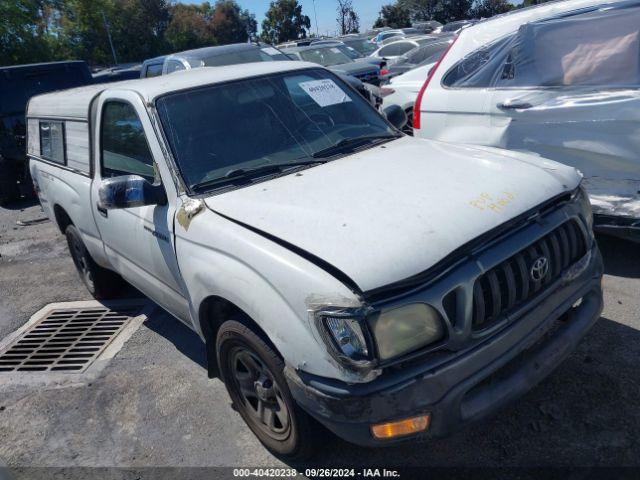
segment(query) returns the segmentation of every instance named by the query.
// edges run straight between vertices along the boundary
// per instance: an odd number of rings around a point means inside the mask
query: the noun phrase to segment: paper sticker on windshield
[[[325,79],[321,80],[303,82],[298,85],[321,107],[325,107],[342,103],[351,102],[351,98],[331,79]]]
[[[280,54],[280,52],[274,48],[272,47],[266,47],[261,49],[263,52],[271,56],[275,56]]]
[[[340,53],[340,50],[339,49],[334,47],[334,48],[329,49],[334,53]]]

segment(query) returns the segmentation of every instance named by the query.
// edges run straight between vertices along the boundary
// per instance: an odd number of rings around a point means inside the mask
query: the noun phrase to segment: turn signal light
[[[371,432],[376,439],[384,440],[413,434],[427,430],[430,423],[430,414],[414,417],[393,422],[385,423],[371,426]]]

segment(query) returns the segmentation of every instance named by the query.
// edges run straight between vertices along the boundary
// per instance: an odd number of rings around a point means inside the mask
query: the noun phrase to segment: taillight
[[[383,76],[388,75],[390,71],[387,69],[383,69],[381,70],[380,71],[380,75]]]
[[[414,106],[413,115],[413,129],[421,129],[421,105],[424,94],[430,82],[437,70],[441,63],[448,53],[459,37],[456,37],[449,46],[446,50],[442,56],[435,65],[429,72],[425,82],[422,87],[418,95]]]

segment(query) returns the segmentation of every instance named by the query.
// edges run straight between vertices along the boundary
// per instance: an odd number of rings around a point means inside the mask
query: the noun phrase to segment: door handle
[[[522,110],[531,108],[534,106],[531,104],[526,102],[514,103],[508,101],[506,102],[497,104],[497,107],[502,110]]]
[[[107,218],[108,216],[108,210],[100,205],[100,203],[97,203],[96,206],[97,211],[104,217]]]

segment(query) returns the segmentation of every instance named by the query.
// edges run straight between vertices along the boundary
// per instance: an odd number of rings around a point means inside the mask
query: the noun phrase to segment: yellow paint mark
[[[489,210],[499,213],[503,211],[508,205],[512,203],[516,196],[515,194],[509,191],[505,191],[495,196],[485,192],[480,194],[477,198],[470,201],[469,203],[474,207],[482,211]]]

